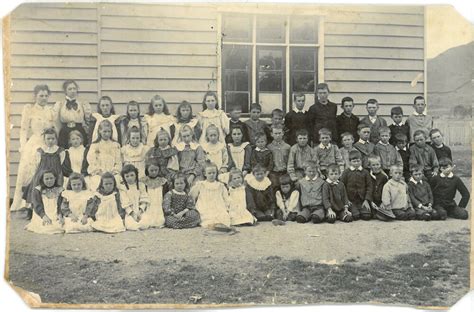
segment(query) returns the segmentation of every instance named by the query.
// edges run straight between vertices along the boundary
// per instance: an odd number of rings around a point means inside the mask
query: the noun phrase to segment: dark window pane
[[[291,68],[294,70],[304,70],[315,71],[315,65],[316,49],[312,48],[291,48]]]
[[[230,112],[233,107],[239,107],[242,111],[242,113],[248,113],[249,111],[249,93],[247,92],[230,92],[226,91],[225,94],[225,107],[227,112]]]
[[[249,16],[224,16],[222,24],[222,37],[224,42],[226,41],[249,42],[251,41],[251,33],[252,35],[251,26],[251,20]]]
[[[224,73],[224,82],[223,82],[226,91],[248,91],[249,89],[249,74],[247,71],[225,70]]]
[[[269,50],[259,49],[258,54],[259,71],[274,70],[282,70],[282,68],[283,52],[280,50]]]
[[[315,80],[315,74],[312,72],[293,72],[292,75],[292,86],[294,92],[314,92]]]
[[[264,43],[285,43],[285,28],[286,18],[284,17],[272,18],[268,18],[259,16],[257,19],[257,42]]]
[[[259,72],[258,82],[259,86],[259,91],[276,91],[280,92],[283,90],[282,85],[282,72],[280,71],[268,71],[266,72]]]
[[[248,70],[250,67],[250,47],[246,46],[224,45],[222,50],[223,56],[223,69],[235,69]]]
[[[314,44],[318,43],[318,20],[313,18],[292,18],[290,24],[290,42],[293,43],[314,43]]]

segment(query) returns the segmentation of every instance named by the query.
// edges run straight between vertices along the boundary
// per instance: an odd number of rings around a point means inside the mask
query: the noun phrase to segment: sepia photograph
[[[438,309],[451,307],[471,290],[471,245],[472,133],[474,26],[450,5],[355,5],[307,3],[261,3],[33,2],[21,4],[3,19],[3,45],[7,186],[3,191],[7,200],[5,279],[31,308],[200,308],[335,304],[370,304]]]

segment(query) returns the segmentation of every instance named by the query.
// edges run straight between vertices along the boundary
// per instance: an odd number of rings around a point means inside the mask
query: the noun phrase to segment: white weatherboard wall
[[[219,73],[217,24],[219,8],[213,5],[132,4],[106,3],[99,4],[79,3],[60,4],[56,3],[30,4],[22,5],[12,13],[10,22],[11,78],[11,121],[13,125],[10,142],[10,187],[14,187],[18,164],[19,128],[21,113],[24,104],[33,102],[32,90],[36,84],[47,83],[52,90],[51,102],[63,99],[62,82],[67,79],[76,79],[80,86],[80,98],[87,100],[95,106],[100,95],[112,96],[118,113],[124,113],[126,103],[132,99],[141,103],[142,113],[146,111],[150,98],[157,93],[163,96],[169,104],[172,114],[181,100],[192,102],[194,112],[200,111],[203,93],[208,90],[216,91]],[[423,94],[424,58],[424,7],[356,6],[327,7],[305,6],[299,11],[315,10],[324,14],[324,76],[332,91],[330,99],[338,104],[343,96],[352,96],[356,103],[356,114],[365,113],[364,103],[370,98],[377,98],[381,104],[380,113],[388,116],[392,105],[402,105],[406,114],[410,112],[414,96]],[[418,76],[419,82],[412,87],[411,82]],[[259,8],[278,8],[266,5]],[[253,13],[261,13],[257,8]],[[287,10],[283,7],[279,13]]]

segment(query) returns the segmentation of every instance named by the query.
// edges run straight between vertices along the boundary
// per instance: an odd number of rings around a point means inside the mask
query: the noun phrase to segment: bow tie
[[[69,109],[77,110],[78,106],[77,101],[76,103],[76,99],[71,100],[67,99],[66,100],[66,108]]]

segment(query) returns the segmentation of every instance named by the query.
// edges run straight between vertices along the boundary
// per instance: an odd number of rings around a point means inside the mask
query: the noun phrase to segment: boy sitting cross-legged
[[[423,220],[427,221],[439,219],[439,216],[436,210],[433,209],[433,195],[430,186],[428,182],[424,177],[423,172],[423,166],[419,165],[412,165],[411,172],[412,176],[408,183],[408,189],[411,201],[413,206],[415,210],[417,220]]]
[[[326,211],[326,221],[329,223],[334,223],[338,219],[345,222],[352,222],[352,214],[349,210],[350,203],[348,199],[346,189],[343,183],[339,181],[340,169],[338,165],[332,164],[328,166],[327,173],[327,178],[323,186],[322,193],[323,191],[323,201],[324,207]]]
[[[361,219],[364,220],[370,220],[372,215],[371,211],[370,202],[372,202],[373,190],[373,184],[369,172],[362,167],[361,155],[359,151],[351,151],[349,155],[350,162],[351,164],[349,168],[345,169],[341,176],[340,181],[344,183],[347,192],[348,198],[351,203],[350,210],[354,221]]]
[[[444,220],[448,217],[465,220],[468,219],[468,214],[466,207],[469,201],[470,195],[469,191],[463,182],[458,176],[454,175],[452,171],[454,168],[452,161],[447,158],[442,158],[439,162],[441,173],[437,176],[433,177],[429,182],[433,193],[434,200],[434,204],[433,208],[438,212],[440,220]],[[457,191],[461,194],[461,199],[457,205],[454,199]]]
[[[305,164],[305,177],[301,179],[297,182],[297,188],[300,193],[300,210],[295,220],[299,223],[305,223],[311,221],[314,223],[322,223],[325,219],[325,210],[323,205],[322,192],[322,187],[325,181],[319,177],[318,172],[317,163],[314,161],[307,161]]]

